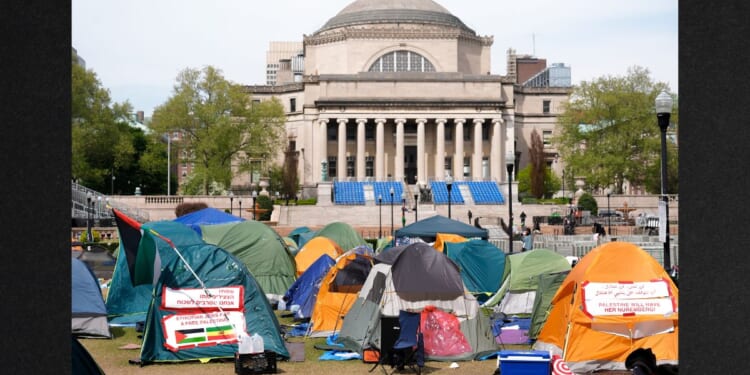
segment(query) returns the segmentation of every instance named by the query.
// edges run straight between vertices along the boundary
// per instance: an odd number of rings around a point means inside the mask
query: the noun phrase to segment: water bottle
[[[239,348],[238,350],[240,354],[248,354],[253,352],[253,342],[251,339],[251,337],[244,332],[241,332],[238,338],[239,342],[238,344]]]
[[[263,353],[264,351],[264,341],[262,337],[257,333],[255,333],[251,336],[252,346],[252,352],[250,353]]]

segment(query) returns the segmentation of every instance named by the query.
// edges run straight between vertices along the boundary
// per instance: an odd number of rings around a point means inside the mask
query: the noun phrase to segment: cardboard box
[[[499,352],[498,357],[500,372],[503,375],[550,375],[550,353],[546,351],[518,351],[504,350]]]

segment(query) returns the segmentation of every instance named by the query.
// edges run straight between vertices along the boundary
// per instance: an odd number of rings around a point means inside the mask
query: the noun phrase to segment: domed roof
[[[346,26],[385,23],[421,23],[455,27],[474,33],[472,29],[468,28],[461,20],[453,15],[446,9],[432,0],[357,0],[347,6],[335,16],[328,21],[318,32]]]

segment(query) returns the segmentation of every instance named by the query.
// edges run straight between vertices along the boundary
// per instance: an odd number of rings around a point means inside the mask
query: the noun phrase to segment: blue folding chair
[[[400,329],[399,336],[393,346],[391,367],[397,371],[401,371],[408,367],[420,375],[424,364],[424,342],[422,333],[420,329],[420,313],[410,312],[402,310],[399,313],[399,321]]]

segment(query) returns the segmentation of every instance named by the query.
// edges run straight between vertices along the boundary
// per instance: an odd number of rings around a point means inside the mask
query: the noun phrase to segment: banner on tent
[[[212,346],[223,344],[236,343],[238,334],[245,331],[245,317],[243,312],[229,311],[225,313],[215,312],[200,314],[173,314],[162,318],[162,324],[164,335],[164,346],[171,351],[175,351],[202,346]]]
[[[162,299],[161,310],[191,310],[212,311],[221,309],[228,310],[240,311],[244,310],[243,286],[231,286],[229,287],[199,289],[185,288],[175,289],[164,287],[162,295]]]
[[[611,283],[583,282],[583,311],[590,316],[617,316],[640,315],[667,315],[675,312],[676,306],[668,284],[666,280],[656,280],[643,282],[621,282]]]

